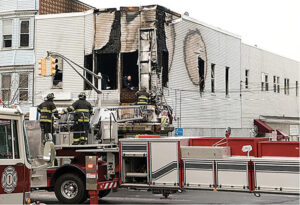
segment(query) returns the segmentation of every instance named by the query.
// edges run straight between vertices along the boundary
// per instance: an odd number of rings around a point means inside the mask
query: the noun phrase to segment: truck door
[[[29,170],[25,166],[25,158],[24,147],[22,150],[22,146],[20,146],[24,139],[21,138],[20,133],[22,134],[20,120],[19,122],[18,117],[11,116],[11,118],[5,117],[0,115],[0,178],[0,204],[5,204],[9,203],[18,204],[24,204],[24,194],[29,185],[27,178],[29,178]]]

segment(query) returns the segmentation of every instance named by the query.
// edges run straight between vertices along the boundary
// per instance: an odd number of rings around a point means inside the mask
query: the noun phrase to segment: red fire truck
[[[30,204],[30,173],[31,165],[29,161],[29,151],[27,138],[26,129],[24,129],[24,118],[20,109],[0,108],[0,175],[1,179],[0,194],[0,204],[5,204],[9,203],[18,204]]]

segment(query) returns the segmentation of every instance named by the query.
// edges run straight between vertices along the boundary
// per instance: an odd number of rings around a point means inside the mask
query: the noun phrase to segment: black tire
[[[67,173],[62,175],[56,180],[54,188],[55,194],[57,198],[61,203],[70,204],[74,204],[83,203],[87,198],[87,193],[85,189],[85,183],[82,178],[75,174]],[[66,189],[68,187],[71,189]],[[69,195],[67,194],[72,193]],[[69,190],[72,189],[72,191]]]
[[[104,191],[99,191],[99,198],[102,198],[106,196],[110,193],[111,190],[102,190]]]

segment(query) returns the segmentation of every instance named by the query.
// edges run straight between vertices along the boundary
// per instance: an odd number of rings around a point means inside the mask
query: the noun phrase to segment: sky
[[[300,62],[300,0],[80,0],[97,8],[118,8],[122,6],[134,6],[158,4],[168,8],[178,13],[182,14],[187,11],[189,16],[205,23],[222,29],[241,36],[242,42],[251,45],[257,45],[257,47],[285,57],[291,58]]]

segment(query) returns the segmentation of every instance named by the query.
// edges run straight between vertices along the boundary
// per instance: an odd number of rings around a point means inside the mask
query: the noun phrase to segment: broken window
[[[11,48],[12,46],[12,22],[14,21],[10,20],[4,20],[2,21],[3,25],[3,48]]]
[[[225,93],[227,97],[229,94],[229,67],[226,67],[225,76]]]
[[[84,67],[89,70],[93,72],[93,56],[92,54],[90,55],[86,55],[84,58]],[[86,78],[89,82],[93,83],[93,76],[87,72],[85,72],[85,76]],[[92,88],[85,80],[84,83],[84,90],[91,90]]]
[[[137,64],[138,58],[138,52],[136,51],[137,52],[126,53],[122,53],[122,77],[123,81],[126,81],[126,77],[131,76],[131,87],[138,88],[139,86],[139,77],[138,62]],[[124,82],[122,82],[122,88],[126,88],[127,84],[126,86]]]
[[[214,93],[215,93],[215,64],[211,64],[211,92]]]
[[[56,71],[54,76],[53,77],[53,87],[51,88],[59,88],[59,89],[63,88],[63,59],[59,57],[55,57],[53,58],[57,59],[56,67]]]
[[[167,51],[163,51],[162,58],[162,83],[163,87],[168,87],[169,75],[168,68],[169,70],[169,64],[168,66],[169,62],[168,63],[169,59],[169,55]]]
[[[200,57],[198,57],[198,66],[199,78],[200,92],[203,92],[204,90],[205,81],[204,76],[204,67],[205,63],[203,59]]]
[[[245,70],[245,88],[248,89],[249,87],[249,70]]]
[[[6,102],[10,100],[11,92],[11,75],[9,74],[2,74],[2,81],[1,85],[3,86],[1,86],[2,92],[2,101],[6,101]]]
[[[25,47],[29,46],[29,20],[22,20],[21,23],[20,28],[21,26],[20,31],[20,45],[21,47]]]
[[[108,90],[117,89],[117,70],[118,54],[114,53],[110,53],[106,54],[107,53],[103,54],[97,54],[97,73],[101,73],[102,77],[102,90]],[[96,81],[96,86],[98,86],[97,82]]]
[[[28,101],[28,74],[20,74],[19,77],[19,100],[22,101]]]

